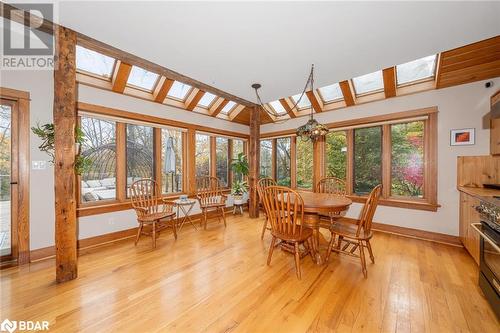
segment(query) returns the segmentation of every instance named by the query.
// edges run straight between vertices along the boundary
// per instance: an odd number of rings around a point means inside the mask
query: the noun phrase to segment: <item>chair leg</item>
[[[369,252],[370,258],[372,263],[375,263],[374,257],[372,249],[370,242],[370,240],[366,240],[366,246]]]
[[[156,248],[156,222],[155,220],[152,224],[152,240],[153,248]]]
[[[221,207],[222,216],[224,224],[224,227],[227,227],[226,223],[225,208],[226,207]]]
[[[300,257],[299,246],[298,242],[296,242],[294,243],[295,251],[295,261],[296,273],[299,280],[301,279],[300,261]]]
[[[277,237],[273,236],[272,239],[268,255],[267,264],[268,265],[270,265],[271,260],[273,252],[275,246],[276,238]]]
[[[139,225],[135,241],[135,245],[137,245],[138,242],[141,234],[142,232],[143,227],[143,223],[139,223],[141,224]]]
[[[309,256],[310,255],[313,262],[316,263],[316,251],[315,251],[313,242],[311,238],[308,238],[306,242],[308,243],[308,246],[310,250]]]
[[[337,250],[340,250],[341,245],[343,238],[343,236],[340,236],[338,237]]]
[[[173,232],[175,240],[177,240],[177,228],[176,224],[177,224],[173,217],[169,218],[171,219],[172,226],[173,228]]]
[[[332,232],[331,233],[331,239],[329,243],[325,260],[328,264],[330,256],[330,255],[332,251],[334,243],[335,243],[336,236],[337,235]]]
[[[204,228],[206,231],[207,227],[207,211],[205,208],[203,212],[204,218]]]
[[[264,220],[262,231],[261,234],[261,241],[264,237],[265,231],[266,231],[268,222],[268,218],[266,214],[265,222]]]
[[[366,279],[367,277],[366,261],[365,257],[364,248],[361,240],[357,243],[359,244],[359,249],[361,262],[363,274]]]

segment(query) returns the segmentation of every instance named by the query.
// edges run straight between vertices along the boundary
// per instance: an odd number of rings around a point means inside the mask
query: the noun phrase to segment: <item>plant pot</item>
[[[243,195],[237,194],[233,194],[232,196],[235,204],[241,204],[243,200]]]

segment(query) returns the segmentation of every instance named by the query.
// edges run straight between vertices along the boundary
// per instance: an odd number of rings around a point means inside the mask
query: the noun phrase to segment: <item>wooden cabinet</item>
[[[479,215],[475,208],[479,203],[478,199],[462,192],[460,194],[460,225],[459,236],[461,241],[467,250],[475,260],[477,264],[479,264],[480,238],[477,232],[471,227],[471,223],[479,223],[480,219]]]
[[[491,120],[490,137],[490,151],[491,155],[500,155],[500,118],[496,118]]]

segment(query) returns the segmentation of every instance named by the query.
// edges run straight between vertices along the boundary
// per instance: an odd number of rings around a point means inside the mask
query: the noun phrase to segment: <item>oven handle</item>
[[[480,230],[478,226],[481,226],[481,223],[472,223],[471,225],[483,238],[485,240],[498,252],[500,253],[500,247],[490,238],[483,232]]]

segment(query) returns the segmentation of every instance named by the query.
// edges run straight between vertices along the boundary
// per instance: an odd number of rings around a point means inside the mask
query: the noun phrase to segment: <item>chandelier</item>
[[[301,138],[302,141],[315,141],[321,137],[326,135],[330,131],[325,125],[321,124],[316,120],[314,119],[313,106],[310,107],[311,110],[309,119],[307,123],[297,128],[296,135]],[[303,90],[300,96],[296,101],[291,110],[298,110],[298,105],[308,90],[314,91],[314,64],[313,64],[307,81]],[[257,98],[259,104],[264,111],[275,118],[279,119],[280,117],[284,117],[285,115],[276,114],[275,112],[268,110],[262,101],[259,95],[258,90],[262,85],[255,83],[251,85],[255,91]]]

